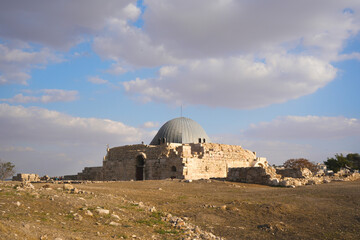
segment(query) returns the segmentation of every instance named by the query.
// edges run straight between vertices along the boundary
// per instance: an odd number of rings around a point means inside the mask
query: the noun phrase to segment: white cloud
[[[161,44],[175,56],[183,58],[202,58],[232,56],[245,53],[261,52],[273,47],[286,45],[291,46],[295,43],[300,43],[303,47],[320,55],[326,56],[336,54],[341,48],[345,40],[359,31],[359,18],[360,2],[356,1],[319,0],[315,2],[310,0],[296,1],[279,0],[275,1],[219,1],[215,0],[191,1],[181,0],[175,1],[157,0],[145,1],[147,8],[143,15],[145,23],[145,32],[152,39],[154,43]],[[345,11],[345,9],[352,9],[352,11]]]
[[[138,8],[137,8],[135,4],[131,3],[129,4],[124,8],[123,9],[123,10],[125,17],[131,20],[135,20],[140,16],[141,12],[142,11]]]
[[[244,132],[245,136],[260,139],[279,139],[283,140],[300,139],[336,139],[355,136],[360,136],[360,120],[355,118],[335,117],[305,116],[287,116],[285,117],[280,117],[270,122],[263,122],[258,124],[254,124]]]
[[[105,72],[115,75],[119,75],[124,73],[128,71],[118,63],[113,63],[115,64],[112,64],[108,70]]]
[[[30,147],[16,146],[4,146],[0,147],[0,152],[30,152],[34,151],[34,149]]]
[[[336,61],[353,60],[352,59],[360,60],[360,53],[358,52],[352,52],[354,53],[346,54],[340,54],[336,59]]]
[[[360,152],[359,144],[360,140],[360,119],[340,117],[302,116],[287,116],[274,119],[269,122],[263,122],[256,124],[252,124],[250,127],[239,133],[221,134],[215,136],[211,136],[212,140],[220,143],[240,145],[246,149],[256,152],[258,157],[266,157],[271,164],[281,164],[291,158],[305,158],[315,162],[324,162],[328,157],[332,157],[337,153],[356,153]]]
[[[5,161],[13,161],[17,167],[19,172],[26,170],[41,174],[57,175],[72,174],[82,170],[84,166],[98,165],[102,165],[102,156],[105,154],[106,144],[110,144],[111,147],[127,144],[142,143],[140,141],[149,142],[153,136],[152,132],[145,131],[144,129],[132,127],[119,122],[106,119],[73,117],[59,112],[33,107],[27,108],[20,106],[10,106],[7,104],[0,104],[0,145],[5,147],[0,147],[0,152],[1,158]],[[27,151],[15,151],[16,147],[10,146],[28,146]]]
[[[331,65],[332,61],[337,61],[349,58],[358,58],[357,53],[340,55],[347,40],[360,32],[360,3],[356,1],[336,1],[320,0],[315,3],[309,0],[294,2],[284,1],[196,1],[170,1],[156,0],[145,2],[146,9],[143,15],[144,27],[140,29],[123,20],[113,19],[109,21],[104,34],[94,39],[94,49],[103,58],[115,60],[124,69],[131,67],[160,67],[159,76],[154,79],[138,79],[123,83],[127,92],[136,96],[143,102],[151,101],[184,103],[236,108],[257,108],[298,98],[315,92],[335,78],[337,70]]]
[[[92,76],[94,77],[88,77],[88,81],[95,84],[104,84],[108,83],[108,81],[97,76]]]
[[[32,77],[28,74],[32,68],[38,68],[43,66],[51,62],[59,62],[63,60],[58,56],[46,48],[36,51],[30,48],[13,48],[6,45],[0,43],[0,85],[5,84],[22,84],[26,85],[28,80]]]
[[[145,122],[145,123],[141,125],[141,128],[154,128],[159,126],[159,123],[158,122],[154,122],[148,121],[149,122]]]
[[[50,89],[41,89],[43,90],[33,91],[27,91],[27,93],[36,94],[41,93],[39,94],[43,94],[39,96],[28,96],[21,94],[23,93],[18,94],[11,98],[5,99],[0,99],[0,101],[2,101],[12,103],[22,103],[39,102],[43,103],[58,102],[67,102],[74,101],[78,99],[78,91],[72,90]]]
[[[124,19],[128,18],[132,19],[136,18],[138,12],[133,4],[128,3],[135,3],[135,0],[108,0],[104,2],[95,0],[85,0],[58,2],[52,2],[40,0],[28,1],[25,0],[21,1],[3,1],[0,10],[0,36],[7,39],[19,39],[23,41],[44,44],[58,49],[62,49],[70,47],[82,41],[87,37],[97,33],[105,27],[107,19],[112,17]]]
[[[187,64],[176,66],[168,66],[160,69],[159,77],[155,79],[137,79],[123,83],[126,92],[138,96],[145,101],[158,101],[168,103],[177,103],[198,104],[245,109],[263,107],[275,103],[280,103],[312,93],[322,87],[335,78],[336,74],[336,69],[326,62],[311,56],[300,56],[284,54],[269,54],[263,57],[264,61],[257,61],[251,56],[222,59],[209,59],[198,61],[188,61]]]
[[[104,33],[94,39],[93,47],[95,52],[103,58],[113,60],[117,62],[122,62],[126,67],[127,65],[141,67],[155,67],[163,64],[174,63],[178,61],[168,53],[161,44],[154,44],[150,38],[140,29],[129,25],[127,21],[117,18],[113,18],[108,21],[106,30]]]

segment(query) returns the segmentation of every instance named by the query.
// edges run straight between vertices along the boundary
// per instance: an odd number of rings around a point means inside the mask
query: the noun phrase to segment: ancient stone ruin
[[[350,172],[340,172],[335,174],[329,175],[320,174],[316,173],[312,173],[309,169],[305,168],[289,169],[291,168],[283,169],[285,168],[277,169],[270,166],[265,167],[256,167],[234,168],[230,168],[228,173],[227,180],[231,181],[249,183],[253,183],[273,186],[292,187],[296,187],[306,185],[320,184],[324,183],[328,183],[332,181],[351,181],[355,180],[360,179],[360,174],[357,172],[352,173]]]
[[[12,180],[14,181],[18,181],[27,182],[25,181],[31,182],[35,182],[40,181],[39,175],[37,174],[30,174],[20,173],[15,176],[13,176]]]
[[[183,179],[193,179],[226,178],[228,174],[229,169],[233,168],[250,167],[263,167],[268,165],[265,158],[258,158],[254,152],[244,149],[240,146],[212,143],[206,133],[200,125],[191,119],[181,117],[169,121],[163,125],[149,145],[141,144],[116,147],[107,150],[107,153],[103,160],[103,166],[99,167],[86,167],[82,172],[77,175],[71,176],[65,176],[65,179],[90,180],[152,180],[172,178]]]

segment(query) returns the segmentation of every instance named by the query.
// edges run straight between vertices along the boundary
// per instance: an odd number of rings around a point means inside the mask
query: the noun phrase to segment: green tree
[[[359,171],[360,167],[360,154],[356,153],[350,153],[348,154],[347,154],[346,158],[351,162],[353,170],[354,169],[358,169]]]
[[[342,155],[344,154],[335,154],[335,157],[333,158],[328,158],[324,163],[327,167],[328,169],[332,170],[336,173],[337,172],[342,168],[349,167],[351,168],[353,166],[352,161],[351,161],[346,157]]]
[[[4,181],[7,178],[13,176],[13,175],[15,172],[15,165],[10,162],[2,162],[0,158],[0,180]]]
[[[290,159],[286,161],[283,165],[286,168],[291,168],[295,169],[302,168],[308,168],[310,171],[315,172],[317,171],[317,166],[315,164],[304,158],[299,158],[297,159]]]

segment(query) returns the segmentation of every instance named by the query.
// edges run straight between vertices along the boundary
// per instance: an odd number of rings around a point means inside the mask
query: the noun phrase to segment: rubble
[[[317,173],[313,174],[310,170],[306,168],[296,169],[276,169],[272,167],[269,166],[265,167],[256,167],[234,168],[229,168],[227,180],[229,181],[249,183],[253,183],[272,186],[293,187],[297,187],[307,185],[314,185],[318,184],[329,183],[332,181],[352,181],[360,179],[360,173],[357,172],[351,173],[348,171],[342,171],[331,176],[323,175]]]

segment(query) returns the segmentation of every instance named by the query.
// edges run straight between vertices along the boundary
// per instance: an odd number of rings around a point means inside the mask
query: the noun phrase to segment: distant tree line
[[[324,163],[330,171],[331,170],[335,172],[335,173],[339,171],[341,168],[345,168],[355,170],[360,170],[360,154],[358,153],[350,153],[345,156],[342,154],[335,154],[335,157],[329,158]],[[290,159],[286,161],[283,165],[283,167],[288,168],[298,169],[299,168],[307,168],[313,172],[315,172],[318,170],[316,164],[304,158],[299,158],[295,159]]]

